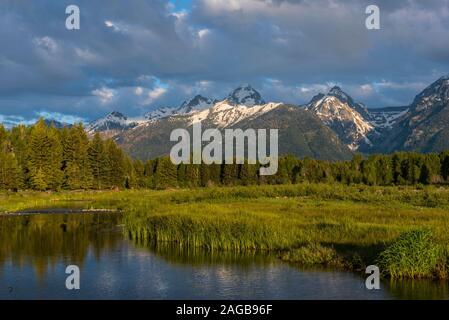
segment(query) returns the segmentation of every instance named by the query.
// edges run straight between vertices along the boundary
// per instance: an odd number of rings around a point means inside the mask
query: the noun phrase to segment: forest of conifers
[[[239,164],[227,165],[212,164],[190,165],[173,165],[168,157],[163,157],[146,161],[134,160],[128,156],[110,139],[103,140],[98,133],[90,140],[81,123],[60,129],[48,125],[41,119],[32,126],[19,125],[9,130],[0,125],[0,190],[61,190],[127,188],[154,188],[191,187],[220,185],[284,184],[306,182],[315,182],[378,185],[442,184],[448,182],[449,172],[449,152],[423,154],[408,152],[399,152],[389,155],[372,155],[366,158],[358,154],[350,161],[333,162],[310,159],[298,159],[292,156],[284,156],[279,159],[279,168],[277,174],[272,176],[258,176],[258,165]]]

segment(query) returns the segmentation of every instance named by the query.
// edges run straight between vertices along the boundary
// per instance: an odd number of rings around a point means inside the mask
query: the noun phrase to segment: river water
[[[137,243],[125,237],[119,214],[107,213],[85,214],[49,214],[0,217],[0,299],[449,299],[449,287],[447,282],[419,281],[383,281],[380,290],[366,290],[365,279],[360,275],[349,272],[303,269],[298,266],[281,262],[275,256],[256,254],[212,253],[199,250],[187,251],[168,246],[154,246]],[[80,290],[68,290],[65,283],[68,276],[65,272],[68,265],[77,265],[80,270]]]

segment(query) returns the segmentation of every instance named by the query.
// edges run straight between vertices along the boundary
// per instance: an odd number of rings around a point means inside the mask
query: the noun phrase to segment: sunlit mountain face
[[[442,77],[417,95],[413,102],[407,106],[376,108],[367,108],[363,103],[357,102],[338,86],[331,87],[327,93],[320,93],[315,96],[306,105],[293,105],[294,109],[303,110],[302,118],[312,117],[322,126],[328,127],[336,136],[321,147],[329,149],[328,143],[332,143],[336,146],[343,145],[350,151],[346,155],[338,153],[324,157],[330,160],[350,157],[352,152],[372,153],[377,152],[388,152],[411,149],[411,144],[419,144],[419,151],[441,151],[448,147],[444,142],[449,123],[446,113],[448,77]],[[180,127],[189,128],[195,123],[201,121],[205,126],[219,129],[246,127],[248,123],[257,123],[260,128],[277,128],[282,121],[281,117],[291,117],[291,114],[276,111],[289,104],[281,102],[266,102],[260,93],[248,84],[232,90],[230,94],[219,100],[197,96],[185,101],[178,107],[164,107],[136,118],[130,119],[118,112],[113,112],[93,122],[86,128],[91,136],[97,132],[107,137],[113,137],[129,152],[141,158],[168,154],[170,144],[159,139],[153,140],[153,137],[170,136],[168,131],[175,124]],[[281,144],[290,145],[294,139],[302,139],[304,134],[310,134],[297,129],[297,123],[292,123],[289,118],[288,125],[284,130],[295,131],[292,136],[285,137]],[[266,115],[276,114],[279,118],[277,122],[264,121]],[[322,132],[313,139],[317,141],[328,137],[326,133]],[[301,156],[303,152],[288,148],[289,152]],[[160,151],[147,153],[151,149]],[[423,136],[424,126],[427,134]],[[299,144],[297,148],[306,148]],[[320,157],[320,153],[311,153]],[[311,130],[316,127],[306,126]]]

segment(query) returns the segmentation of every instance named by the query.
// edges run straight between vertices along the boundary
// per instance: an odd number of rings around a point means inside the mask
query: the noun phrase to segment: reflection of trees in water
[[[408,299],[406,300],[415,299],[438,300],[449,298],[449,282],[442,280],[435,281],[429,280],[390,280],[384,284],[388,285],[390,294],[394,297],[400,299]]]
[[[7,261],[11,261],[14,267],[23,267],[28,264],[32,265],[39,279],[43,279],[48,268],[55,265],[63,259],[69,263],[82,266],[90,249],[97,260],[106,249],[114,248],[121,239],[121,233],[109,232],[119,224],[120,214],[54,214],[0,217],[0,267]]]

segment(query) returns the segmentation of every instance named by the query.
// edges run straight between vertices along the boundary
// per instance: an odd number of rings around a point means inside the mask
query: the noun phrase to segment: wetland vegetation
[[[11,212],[35,208],[62,207],[79,207],[85,209],[116,209],[121,211],[125,234],[139,243],[168,244],[181,248],[198,248],[213,252],[221,251],[242,253],[269,252],[283,260],[304,265],[318,264],[338,269],[363,270],[368,264],[378,264],[384,276],[395,278],[447,278],[449,243],[449,189],[436,186],[391,186],[387,187],[356,185],[350,186],[339,184],[315,184],[304,183],[292,185],[271,185],[159,190],[135,190],[113,191],[4,193],[0,195],[0,212]],[[1,232],[8,232],[6,227]]]

